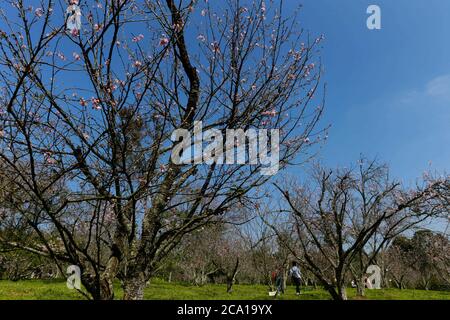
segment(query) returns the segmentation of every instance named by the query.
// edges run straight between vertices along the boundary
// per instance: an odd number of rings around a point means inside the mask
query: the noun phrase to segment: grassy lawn
[[[150,286],[145,290],[145,299],[154,300],[160,299],[167,300],[179,300],[184,299],[197,300],[264,300],[274,298],[268,296],[267,287],[260,285],[235,285],[233,294],[227,294],[225,285],[207,285],[200,287],[181,284],[171,283],[159,280],[154,280]],[[67,290],[65,282],[59,281],[43,281],[35,280],[15,282],[7,281],[0,281],[0,300],[54,300],[66,300],[83,299],[82,295],[72,290]],[[363,299],[394,300],[450,300],[450,292],[438,291],[384,289],[380,290],[367,290],[367,297]],[[328,293],[321,289],[305,288],[301,296],[296,296],[294,288],[290,286],[285,294],[277,299],[295,300],[321,300],[330,299]],[[355,296],[355,289],[348,289],[348,295],[350,299],[362,299]],[[122,296],[122,291],[117,283],[116,296],[119,300]]]

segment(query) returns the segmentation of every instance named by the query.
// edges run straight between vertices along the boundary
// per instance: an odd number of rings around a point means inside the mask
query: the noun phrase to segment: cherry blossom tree
[[[222,223],[213,224],[205,226],[186,236],[183,242],[176,251],[178,252],[176,260],[180,268],[181,273],[184,275],[183,280],[188,281],[196,285],[201,286],[205,284],[209,281],[214,281],[219,271],[216,265],[213,264],[213,258],[219,242],[224,230]]]
[[[409,253],[411,257],[411,266],[417,273],[418,277],[419,287],[424,289],[429,290],[433,280],[435,281],[439,278],[447,282],[450,266],[449,253],[450,243],[448,238],[441,234],[433,232],[429,230],[421,230],[416,232],[411,240],[411,245],[413,249]]]
[[[276,269],[279,264],[276,253],[277,253],[277,240],[271,229],[265,224],[263,219],[259,219],[257,218],[244,226],[243,230],[241,230],[241,236],[248,249],[251,262],[251,268],[253,273],[258,280],[258,283],[262,283],[271,289],[274,285],[271,278],[272,272]],[[260,211],[259,205],[256,211]]]
[[[66,31],[66,2],[50,0],[32,1],[7,0],[0,3],[0,78],[0,158],[11,181],[11,188],[19,191],[11,194],[7,204],[33,231],[38,240],[33,249],[38,254],[50,257],[62,270],[69,264],[78,265],[82,272],[82,283],[93,299],[110,299],[114,297],[113,282],[116,277],[122,281],[126,299],[142,299],[145,286],[166,256],[190,233],[219,216],[226,218],[235,208],[248,206],[252,202],[254,189],[271,179],[258,173],[262,165],[175,164],[169,160],[174,144],[170,138],[175,129],[192,130],[196,121],[203,121],[204,128],[227,129],[280,129],[280,169],[299,159],[311,156],[311,146],[326,139],[326,132],[316,128],[325,104],[321,101],[319,48],[322,37],[309,37],[296,23],[295,15],[285,16],[282,4],[231,0],[220,4],[203,1],[86,0],[79,3],[82,25],[80,30]],[[14,245],[26,248],[19,240]]]
[[[392,244],[387,251],[386,263],[388,270],[387,275],[395,284],[399,289],[410,288],[430,289],[433,286],[442,288],[448,286],[448,277],[450,269],[449,250],[450,242],[447,234],[425,229],[420,229],[414,233],[414,236],[410,238],[403,236],[396,237]]]
[[[212,260],[213,265],[217,268],[217,273],[225,277],[226,282],[227,286],[227,293],[231,293],[233,290],[233,286],[236,281],[236,277],[240,269],[243,258],[244,248],[240,245],[242,245],[238,238],[233,237],[226,233],[222,235],[219,241],[215,243]]]
[[[412,257],[411,252],[413,248],[410,241],[411,240],[404,236],[399,236],[394,239],[391,246],[387,249],[386,254],[386,267],[388,271],[386,275],[393,283],[397,288],[401,289],[405,289],[409,285],[411,285],[411,275],[413,272],[412,266],[415,262]]]
[[[375,263],[380,252],[398,235],[428,219],[443,213],[444,209],[440,203],[438,190],[443,181],[424,182],[424,186],[418,186],[414,189],[406,189],[398,182],[390,178],[387,167],[376,162],[361,159],[355,167],[331,170],[318,166],[313,170],[312,179],[303,185],[277,186],[286,201],[286,206],[279,211],[289,213],[288,219],[284,219],[297,234],[284,242],[301,263],[303,267],[312,272],[334,299],[338,300],[347,299],[346,289],[349,273],[353,272],[361,286],[368,265]],[[272,224],[278,235],[277,227]]]

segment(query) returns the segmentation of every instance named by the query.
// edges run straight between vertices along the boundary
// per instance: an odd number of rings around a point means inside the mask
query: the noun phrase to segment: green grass
[[[65,282],[57,281],[50,281],[31,280],[27,281],[21,281],[17,282],[7,281],[0,281],[0,300],[65,300],[82,299],[82,296],[77,292],[67,289]]]
[[[154,300],[180,300],[184,299],[193,300],[264,300],[273,298],[268,296],[267,287],[260,285],[235,285],[233,293],[227,295],[225,285],[215,285],[211,284],[200,287],[175,283],[169,283],[161,280],[155,279],[145,291],[145,299]],[[49,281],[32,280],[16,282],[6,281],[0,281],[0,300],[68,300],[83,299],[82,295],[75,291],[67,289],[65,282],[59,281]],[[356,297],[356,293],[354,289],[348,289],[348,293],[349,299],[403,300],[450,300],[450,292],[440,291],[408,290],[391,289],[371,290],[367,290],[364,298]],[[285,294],[275,299],[292,300],[325,300],[330,299],[329,294],[322,289],[304,288],[302,296],[296,296],[294,288],[290,285]],[[116,296],[119,300],[123,294],[118,282],[116,285]]]

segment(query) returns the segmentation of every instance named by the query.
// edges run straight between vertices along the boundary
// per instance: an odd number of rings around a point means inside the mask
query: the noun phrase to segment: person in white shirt
[[[300,291],[301,279],[302,278],[301,273],[296,261],[292,261],[292,266],[289,272],[289,274],[292,278],[293,282],[296,287],[296,295],[300,295]]]

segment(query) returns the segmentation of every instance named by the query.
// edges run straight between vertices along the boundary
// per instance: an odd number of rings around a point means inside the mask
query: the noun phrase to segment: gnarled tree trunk
[[[357,291],[357,295],[363,297],[365,296],[365,281],[364,277],[360,277],[356,283]]]
[[[347,296],[345,284],[339,284],[338,289],[339,300],[346,300],[348,299]]]
[[[235,279],[238,272],[239,264],[239,258],[237,258],[236,261],[236,263],[232,271],[226,276],[227,278],[227,293],[231,293],[233,290],[233,288],[232,288],[235,282]]]
[[[133,274],[125,278],[123,282],[124,297],[122,298],[125,300],[143,300],[144,296],[144,289],[146,288],[147,284],[147,280],[143,273],[136,273],[138,274]]]

